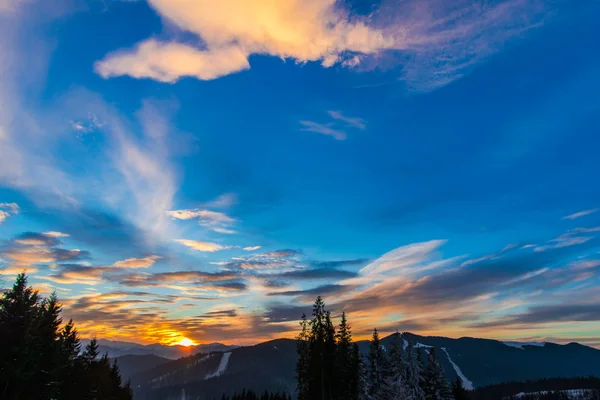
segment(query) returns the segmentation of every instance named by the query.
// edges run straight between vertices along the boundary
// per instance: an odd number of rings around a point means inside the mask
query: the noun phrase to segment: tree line
[[[271,393],[266,391],[261,395],[256,394],[253,390],[244,390],[239,394],[234,394],[233,396],[229,397],[224,394],[221,399],[224,400],[292,400],[291,395],[281,392]]]
[[[72,320],[63,325],[61,316],[62,308],[55,293],[44,299],[27,284],[26,274],[19,274],[12,288],[4,293],[0,301],[0,398],[8,400],[46,400],[50,399],[73,400],[132,400],[132,391],[128,383],[123,384],[116,361],[111,364],[107,355],[99,355],[98,342],[94,339],[82,350],[78,333]]]
[[[300,332],[297,338],[297,346],[298,358],[296,367],[298,400],[461,400],[468,399],[468,395],[459,378],[452,386],[445,378],[434,348],[427,349],[427,356],[425,361],[420,348],[415,349],[409,344],[404,344],[399,333],[394,334],[389,350],[381,345],[378,330],[374,329],[367,358],[361,355],[358,345],[352,341],[351,329],[344,312],[337,330],[333,325],[331,313],[325,309],[325,303],[319,295],[313,306],[312,316],[310,320],[303,314],[300,324]]]
[[[567,392],[570,391],[574,394],[574,390],[580,400],[600,400],[600,378],[592,377],[549,378],[536,380],[508,382],[479,387],[469,393],[471,400],[487,400],[526,399],[538,399],[542,400],[563,399],[568,396]],[[520,394],[517,398],[516,394]]]

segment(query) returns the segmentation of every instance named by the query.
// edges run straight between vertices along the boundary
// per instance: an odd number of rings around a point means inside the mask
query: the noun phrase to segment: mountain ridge
[[[294,339],[281,338],[264,342],[254,345],[219,351],[195,354],[165,363],[130,376],[137,399],[163,399],[179,396],[183,389],[187,395],[203,399],[219,398],[223,393],[230,394],[243,388],[256,390],[285,391],[294,394],[295,384],[296,343]],[[456,339],[439,336],[421,336],[406,332],[400,335],[406,346],[410,345],[425,353],[432,347],[438,348],[437,355],[448,381],[454,381],[458,375],[467,387],[478,387],[505,382],[530,380],[544,378],[586,376],[592,375],[600,376],[600,350],[577,343],[561,344],[547,342],[540,346],[532,346],[525,343],[519,349],[497,340],[466,337]],[[356,341],[363,355],[368,352],[369,341]],[[394,334],[381,339],[382,346],[389,348]]]

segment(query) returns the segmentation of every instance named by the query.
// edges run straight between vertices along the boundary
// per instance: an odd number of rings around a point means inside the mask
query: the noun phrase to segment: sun
[[[193,340],[184,337],[179,342],[173,343],[176,345],[187,347],[196,345],[196,344]]]

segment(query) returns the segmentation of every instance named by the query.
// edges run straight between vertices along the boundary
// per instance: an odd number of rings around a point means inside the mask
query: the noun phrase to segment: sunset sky
[[[517,340],[577,341],[600,348],[600,51],[600,3],[592,0],[337,0],[0,0],[0,284],[9,288],[16,274],[26,269],[31,283],[44,294],[56,291],[64,306],[64,319],[73,318],[82,336],[146,343],[250,343],[297,334],[297,320],[321,294],[336,318],[346,310],[356,337],[367,337],[372,328],[454,337],[467,336]]]

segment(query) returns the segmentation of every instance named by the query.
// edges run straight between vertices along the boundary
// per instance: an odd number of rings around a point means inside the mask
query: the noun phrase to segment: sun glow
[[[195,344],[197,343],[192,340],[184,337],[179,341],[175,343],[174,344],[174,345],[178,345],[186,347],[193,346],[197,345]]]

